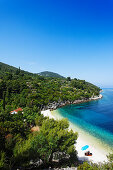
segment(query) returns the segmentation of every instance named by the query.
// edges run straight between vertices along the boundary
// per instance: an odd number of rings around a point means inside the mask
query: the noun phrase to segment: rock
[[[75,104],[87,102],[92,100],[96,100],[102,98],[102,97],[101,93],[98,98],[98,96],[92,98],[86,99],[87,98],[81,99],[79,99],[72,102],[73,101],[66,100],[68,101],[63,101],[59,100],[58,102],[54,101],[53,103],[49,103],[48,105],[43,107],[42,110],[48,110],[48,109],[52,110],[56,110],[57,108],[65,106],[71,104]]]

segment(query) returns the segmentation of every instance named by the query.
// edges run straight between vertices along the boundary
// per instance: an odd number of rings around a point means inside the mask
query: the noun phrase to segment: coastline
[[[71,128],[74,132],[78,132],[78,138],[75,144],[76,149],[78,153],[78,159],[81,161],[92,161],[94,163],[99,163],[108,162],[107,155],[111,152],[111,148],[107,145],[100,142],[100,140],[93,136],[87,133],[85,130],[81,129],[74,124],[73,125],[70,121],[69,124],[69,130],[71,130]],[[43,110],[42,109],[41,114],[43,114],[45,118],[45,116],[51,118],[49,119],[61,120],[63,118],[60,114],[56,109],[46,109],[48,110]],[[101,93],[99,96],[94,96],[94,97],[87,100],[77,100],[72,103],[68,103],[69,104],[77,104],[87,102],[89,101],[101,99],[103,97]],[[85,151],[80,150],[82,149],[81,148],[86,145],[89,145],[89,149],[85,150],[88,151],[90,151],[93,155],[89,157],[84,155]],[[59,107],[62,107],[66,105],[63,105]],[[67,102],[66,104],[67,106]]]
[[[110,149],[110,147],[108,150],[108,147],[102,143],[96,138],[92,136],[86,132],[70,122],[69,123],[69,130],[71,130],[71,128],[74,132],[78,132],[78,138],[75,144],[76,149],[78,153],[77,155],[79,160],[82,161],[92,161],[94,163],[99,163],[108,162],[107,157],[108,153],[109,155]],[[41,111],[41,114],[45,115],[44,116],[44,117],[46,116],[50,118],[50,119],[61,120],[63,118],[58,112],[58,111],[54,110],[56,111],[51,111],[48,109],[49,110]],[[86,145],[89,145],[89,147],[86,151],[90,151],[93,155],[89,157],[84,155],[85,151],[80,150],[82,149],[81,148]]]
[[[73,101],[68,101],[70,100],[66,101],[63,101],[65,102],[61,101],[57,102],[49,103],[47,107],[46,105],[42,110],[43,111],[47,110],[51,110],[52,111],[57,109],[58,108],[63,107],[67,105],[74,104],[78,104],[87,102],[100,99],[103,97],[102,94],[99,94],[99,96],[94,96],[88,99],[81,99]]]

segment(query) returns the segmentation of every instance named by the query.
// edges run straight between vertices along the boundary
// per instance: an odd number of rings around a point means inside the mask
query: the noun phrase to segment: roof
[[[18,108],[18,109],[11,111],[11,113],[14,112],[24,111],[23,110],[22,108]]]

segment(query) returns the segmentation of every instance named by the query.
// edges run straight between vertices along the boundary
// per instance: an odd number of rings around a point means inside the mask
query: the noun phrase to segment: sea
[[[105,144],[111,148],[113,148],[113,89],[102,89],[104,90],[100,93],[103,95],[102,99],[92,101],[84,103],[78,104],[74,104],[62,107],[63,108],[59,108],[53,113],[58,114],[63,118],[67,118],[71,124],[76,125],[79,129],[83,130],[88,134],[92,136],[101,141],[101,143]]]

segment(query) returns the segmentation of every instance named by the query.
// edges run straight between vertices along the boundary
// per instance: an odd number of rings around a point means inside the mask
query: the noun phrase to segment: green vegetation
[[[14,73],[18,75],[20,72],[20,67],[19,69],[15,67],[11,66],[7,64],[5,64],[1,62],[0,63],[0,75],[5,75],[3,74],[8,72],[9,73]],[[21,74],[22,74],[33,75],[31,76],[35,75],[35,74],[27,72],[28,71],[21,70]],[[11,76],[11,75],[10,74],[10,76]]]
[[[108,163],[99,163],[101,164],[91,163],[85,162],[82,164],[78,166],[77,170],[113,170],[113,163],[110,159]],[[112,157],[113,160],[113,155],[111,155],[109,156]]]
[[[75,164],[77,160],[76,155],[76,151],[74,147],[74,142],[75,144],[77,138],[77,134],[72,131],[68,131],[68,127],[69,125],[67,120],[57,121],[52,119],[44,118],[40,113],[41,110],[50,103],[62,101],[68,101],[72,102],[79,99],[87,99],[94,95],[98,95],[100,90],[99,88],[89,83],[82,80],[67,78],[61,78],[45,77],[23,71],[14,67],[0,63],[0,169],[15,169],[19,167],[27,167],[31,169],[38,168],[53,166],[53,161],[55,166],[63,165],[63,160],[66,165],[70,166],[74,163]],[[10,112],[15,109],[19,108],[20,106],[23,110],[23,112],[19,112],[16,114],[11,114]],[[40,130],[35,132],[31,132],[31,128],[34,126],[38,126]],[[55,161],[58,160],[55,165]]]
[[[56,73],[47,71],[42,72],[38,73],[40,76],[49,77],[60,78],[64,78],[64,77]]]
[[[72,79],[72,80],[68,77],[67,79],[55,78],[49,78],[40,76],[35,74],[36,75],[29,73],[27,75],[27,72],[20,71],[20,68],[15,70],[9,70],[10,66],[6,67],[7,65],[2,64],[4,65],[0,68],[0,105],[0,109],[5,109],[5,104],[11,106],[13,110],[14,109],[18,107],[23,107],[23,108],[27,107],[31,108],[35,107],[39,110],[51,103],[55,101],[57,102],[60,101],[72,101],[72,102],[78,99],[87,99],[93,96],[94,95],[98,95],[100,89],[92,84],[89,83],[84,80]],[[5,67],[6,73],[4,70]]]
[[[60,121],[56,121],[52,119],[44,118],[38,112],[36,117],[35,118],[36,124],[34,125],[40,125],[40,131],[34,132],[30,131],[31,127],[27,121],[26,119],[26,122],[24,118],[24,114],[20,113],[12,115],[8,113],[5,112],[0,114],[0,151],[1,149],[0,156],[0,168],[3,169],[14,169],[20,167],[28,167],[32,169],[36,167],[41,168],[46,167],[53,166],[53,159],[60,161],[65,158],[65,160],[68,156],[68,165],[71,166],[71,162],[74,160],[75,161],[77,160],[76,156],[76,152],[74,148],[74,144],[77,138],[77,133],[73,133],[73,131],[68,131],[68,127],[69,125],[67,120],[65,119]],[[37,122],[40,120],[40,123]]]

